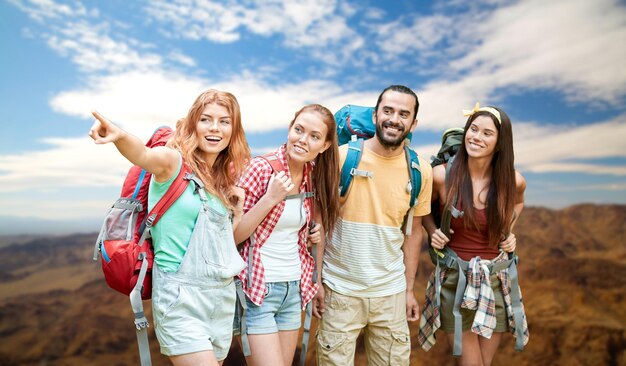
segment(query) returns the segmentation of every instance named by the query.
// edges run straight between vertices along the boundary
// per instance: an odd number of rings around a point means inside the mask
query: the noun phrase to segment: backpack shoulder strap
[[[412,235],[412,227],[414,212],[414,208],[421,189],[421,180],[422,182],[421,170],[418,156],[416,152],[412,149],[407,141],[404,146],[405,155],[407,162],[407,167],[409,175],[409,185],[406,187],[410,194],[410,207],[404,221],[404,230],[406,235]]]
[[[355,134],[348,143],[348,148],[346,158],[341,169],[339,189],[341,198],[346,195],[354,175],[371,178],[373,177],[373,172],[357,169],[362,155],[364,143],[364,139],[357,139]]]
[[[263,155],[259,157],[265,160],[269,163],[272,168],[273,171],[276,172],[284,171],[286,169],[285,168],[278,156],[275,152],[271,152]]]
[[[464,212],[456,208],[458,201],[458,197],[454,197],[452,201],[452,206],[450,209],[444,208],[441,214],[441,219],[440,228],[443,234],[450,238],[450,229],[451,221],[452,217],[459,218],[463,216]],[[445,165],[445,184],[448,189],[449,183],[449,177],[452,164],[454,160],[454,155]]]
[[[146,220],[146,227],[152,227],[159,221],[162,216],[183,193],[189,183],[189,179],[186,179],[189,172],[189,169],[183,161],[181,168],[176,178],[163,196],[149,213]]]
[[[269,163],[272,168],[273,172],[278,172],[286,170],[283,164],[275,152],[272,152],[267,154],[260,156],[259,157],[265,160]],[[303,194],[298,194],[288,195],[285,199],[301,198],[301,197],[305,198],[314,197],[313,188],[311,183],[311,179],[310,174],[303,179],[306,179],[306,192]]]
[[[409,173],[410,182],[411,188],[411,192],[410,207],[413,207],[416,203],[418,197],[421,190],[421,182],[422,180],[420,164],[418,156],[414,149],[411,148],[407,142],[404,148],[407,161],[407,166]]]

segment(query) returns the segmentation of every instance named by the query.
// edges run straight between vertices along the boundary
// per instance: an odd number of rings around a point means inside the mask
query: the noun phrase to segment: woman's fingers
[[[92,114],[96,119],[97,120],[101,122],[103,126],[107,126],[112,123],[98,112],[94,110],[93,109]]]
[[[516,247],[516,239],[515,235],[512,233],[500,243],[500,247],[503,251],[507,252],[511,252],[515,251]]]
[[[292,190],[294,186],[290,177],[288,177],[284,171],[279,171],[281,172],[277,173],[276,178],[281,182],[282,186],[285,191],[285,193],[287,193]]]
[[[313,228],[310,231],[311,234],[319,232],[322,226],[320,223],[316,223],[318,224],[315,224]]]
[[[94,140],[96,144],[103,144],[115,141],[119,136],[119,130],[113,123],[103,116],[98,112],[94,110],[91,114],[94,116],[95,120],[90,130],[89,135]]]
[[[448,242],[449,242],[449,238],[443,234],[443,232],[439,229],[437,229],[433,234],[431,238],[431,246],[432,246],[437,249],[443,249]]]

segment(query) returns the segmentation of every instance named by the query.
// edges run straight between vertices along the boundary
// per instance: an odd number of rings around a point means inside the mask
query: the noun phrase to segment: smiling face
[[[416,120],[414,115],[415,103],[415,99],[412,95],[392,90],[388,90],[383,94],[377,109],[374,113],[374,121],[376,125],[376,135],[377,139],[383,147],[394,148],[400,146],[408,135],[416,127]]]
[[[232,131],[232,120],[227,108],[216,103],[211,103],[206,105],[196,125],[196,131],[198,139],[198,147],[205,155],[206,162],[212,165],[215,161],[220,152],[227,148],[230,142]]]
[[[465,138],[465,147],[469,157],[477,158],[490,156],[494,154],[498,140],[498,130],[492,118],[486,115],[480,115],[473,120],[466,131]]]
[[[303,164],[314,160],[320,153],[324,151],[330,146],[330,142],[326,140],[328,129],[320,114],[314,111],[305,111],[299,114],[289,129],[287,145],[286,149],[287,155],[291,161]]]

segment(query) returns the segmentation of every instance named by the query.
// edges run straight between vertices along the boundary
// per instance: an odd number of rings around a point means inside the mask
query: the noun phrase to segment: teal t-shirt
[[[167,272],[176,272],[186,252],[201,206],[200,196],[194,193],[195,184],[191,181],[183,193],[163,215],[160,220],[151,230],[155,255],[155,261],[160,270]],[[177,171],[168,181],[160,183],[151,178],[148,196],[148,210],[152,209],[172,184],[182,167],[182,156]],[[208,203],[210,207],[221,213],[228,212],[220,199],[211,194],[207,193]]]

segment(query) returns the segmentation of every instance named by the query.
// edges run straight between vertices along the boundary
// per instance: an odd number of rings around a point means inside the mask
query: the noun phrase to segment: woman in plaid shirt
[[[462,144],[449,169],[450,176],[446,177],[446,165],[440,165],[433,168],[433,185],[432,200],[444,210],[461,210],[463,215],[451,218],[451,238],[447,237],[435,223],[432,214],[426,218],[424,224],[431,238],[431,246],[440,251],[446,246],[454,251],[459,258],[470,263],[467,284],[460,308],[462,319],[462,352],[458,364],[490,365],[496,352],[503,332],[511,330],[510,297],[510,288],[507,269],[489,274],[488,265],[508,259],[508,254],[516,249],[515,235],[510,232],[524,205],[524,192],[526,184],[522,175],[514,169],[513,139],[510,119],[501,109],[493,107],[482,107],[477,104],[474,109],[464,113],[469,117],[465,125]],[[454,326],[453,307],[458,275],[456,269],[444,269],[441,274],[441,305],[437,309],[434,286],[435,282],[432,276],[427,291],[427,301],[421,321],[418,340],[427,351],[434,343],[434,334],[439,326],[446,332],[450,346],[454,344]]]
[[[239,278],[246,296],[247,310],[243,319],[250,346],[251,355],[246,357],[248,365],[291,365],[296,347],[301,321],[301,312],[317,292],[319,280],[316,284],[312,278],[315,264],[307,248],[307,241],[316,244],[323,240],[326,231],[331,233],[338,214],[338,184],[339,180],[338,151],[335,122],[333,115],[328,109],[313,103],[302,108],[290,123],[287,142],[272,154],[252,159],[238,186],[245,190],[244,215],[235,232],[235,241],[244,243],[241,253],[248,266],[240,273]],[[274,171],[268,160],[277,160],[283,171]],[[306,193],[313,191],[314,197]]]

